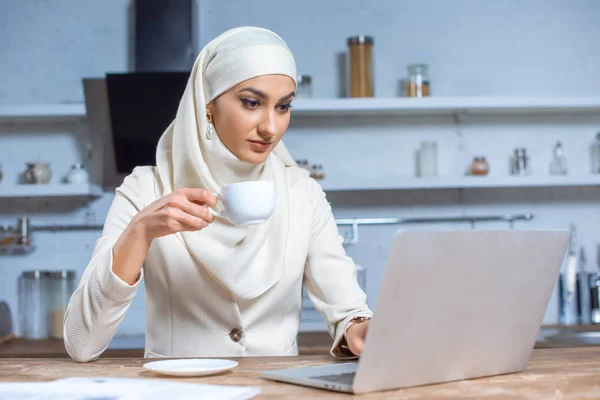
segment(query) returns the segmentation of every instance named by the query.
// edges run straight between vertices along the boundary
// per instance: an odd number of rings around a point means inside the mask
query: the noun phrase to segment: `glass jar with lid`
[[[62,271],[53,271],[48,273],[49,281],[49,295],[50,299],[49,304],[49,315],[50,335],[52,338],[61,339],[63,338],[63,322],[69,300],[75,288],[75,271],[60,270]]]
[[[430,96],[430,85],[429,68],[427,64],[420,63],[416,64],[412,64],[408,66],[408,77],[406,83],[406,97],[426,97]]]
[[[297,75],[297,85],[295,98],[300,98],[307,99],[312,98],[312,79],[310,75]]]
[[[362,35],[358,35],[347,39],[349,51],[349,86],[348,93],[349,97],[374,97],[373,81],[372,58],[373,37]]]
[[[28,339],[44,339],[48,337],[48,312],[47,314],[49,300],[48,295],[48,271],[33,270],[31,271],[24,271],[19,278],[19,299],[20,319],[21,337]]]
[[[553,151],[553,156],[551,161],[549,165],[549,171],[550,175],[565,175],[568,173],[568,169],[566,157],[564,155],[562,143],[560,141],[555,144]]]

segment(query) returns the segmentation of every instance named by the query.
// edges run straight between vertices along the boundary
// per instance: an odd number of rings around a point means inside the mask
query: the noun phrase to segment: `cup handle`
[[[214,215],[218,217],[225,218],[226,218],[223,213],[216,211],[209,207],[209,211]]]
[[[220,212],[213,209],[212,208],[207,206],[210,212],[215,216],[222,218],[227,218],[224,214],[223,212]],[[214,193],[217,198],[217,202],[221,201],[222,202],[220,195],[216,193]]]

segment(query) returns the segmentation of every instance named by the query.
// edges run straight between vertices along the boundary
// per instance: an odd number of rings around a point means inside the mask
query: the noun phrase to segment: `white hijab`
[[[296,164],[281,141],[264,163],[258,165],[243,162],[227,149],[217,134],[210,139],[206,135],[208,124],[206,113],[206,105],[232,87],[246,80],[259,76],[273,74],[287,75],[296,82],[296,68],[293,56],[286,44],[278,35],[266,29],[251,27],[242,27],[227,31],[208,43],[197,57],[175,118],[160,139],[157,151],[157,167],[162,186],[162,197],[181,187],[204,188],[219,193],[222,186],[236,182],[255,180],[272,180],[275,186],[276,200],[274,213],[265,224],[241,227],[234,225],[227,220],[218,218],[204,230],[177,234],[195,260],[223,287],[239,298],[250,299],[261,295],[277,283],[284,271],[289,215],[287,182],[285,168]]]

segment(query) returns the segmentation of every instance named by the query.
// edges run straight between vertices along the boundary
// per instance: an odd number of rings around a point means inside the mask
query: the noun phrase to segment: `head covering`
[[[283,274],[288,231],[289,212],[286,167],[297,166],[281,140],[264,163],[256,165],[242,161],[229,151],[217,135],[207,138],[207,126],[206,105],[223,93],[241,82],[259,76],[273,74],[287,75],[296,82],[296,68],[293,56],[283,39],[269,30],[253,27],[242,27],[227,31],[208,43],[197,57],[174,120],[160,138],[157,151],[157,168],[161,183],[158,195],[164,196],[181,187],[205,188],[219,194],[222,186],[233,183],[252,180],[270,180],[274,182],[276,197],[274,212],[267,222],[260,225],[236,226],[224,218],[218,218],[204,230],[176,234],[199,265],[207,271],[218,283],[237,297],[244,299],[255,298],[273,286]]]

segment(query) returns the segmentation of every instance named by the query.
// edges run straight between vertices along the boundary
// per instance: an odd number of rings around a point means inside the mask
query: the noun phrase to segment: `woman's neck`
[[[224,186],[233,183],[256,180],[260,180],[264,167],[264,163],[256,164],[249,163],[241,160],[230,151],[224,144],[216,134],[212,140],[212,149],[204,155],[211,174],[213,178],[220,186]]]

